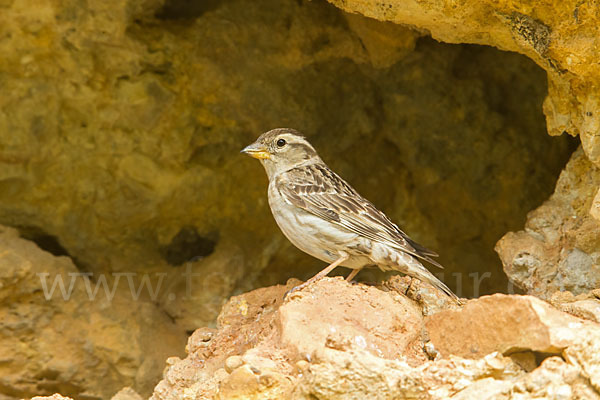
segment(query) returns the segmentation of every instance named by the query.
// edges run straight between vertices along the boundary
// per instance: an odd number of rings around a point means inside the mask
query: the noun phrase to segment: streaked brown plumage
[[[284,197],[296,206],[321,217],[329,222],[334,223],[374,241],[380,242],[424,260],[439,267],[442,266],[430,257],[437,257],[437,254],[413,241],[402,231],[382,212],[375,208],[373,204],[364,198],[354,189],[323,163],[295,168],[278,176],[276,184]]]
[[[431,258],[438,255],[413,241],[386,216],[334,172],[322,161],[308,141],[293,129],[275,129],[260,136],[255,143],[247,147],[242,151],[261,160],[269,178],[269,203],[276,221],[288,239],[300,249],[331,264],[297,289],[323,277],[338,265],[354,269],[348,278],[353,278],[362,267],[375,265],[384,270],[396,270],[431,284],[452,298],[458,300],[449,288],[424,267],[418,260],[422,259],[438,267],[442,266]]]

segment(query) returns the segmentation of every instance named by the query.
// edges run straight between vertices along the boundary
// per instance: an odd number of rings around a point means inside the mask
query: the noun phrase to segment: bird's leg
[[[290,290],[286,295],[296,291],[300,290],[317,281],[324,277],[334,269],[349,258],[349,255],[344,255],[329,265],[324,269],[308,280],[302,284],[295,287]]]
[[[358,269],[353,269],[347,277],[346,280],[347,282],[351,282],[354,277],[363,269],[361,268],[356,268]]]

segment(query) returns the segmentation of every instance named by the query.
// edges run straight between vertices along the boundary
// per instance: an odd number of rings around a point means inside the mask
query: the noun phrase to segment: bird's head
[[[274,129],[262,134],[255,142],[244,148],[241,152],[260,160],[266,171],[269,178],[278,174],[299,166],[321,161],[312,145],[297,131],[287,128]]]

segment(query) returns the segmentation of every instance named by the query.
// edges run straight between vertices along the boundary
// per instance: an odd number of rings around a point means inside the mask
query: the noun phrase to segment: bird
[[[346,279],[350,282],[362,268],[375,266],[384,271],[394,270],[430,284],[460,304],[458,297],[423,265],[423,261],[438,267],[443,268],[434,258],[437,254],[414,241],[385,215],[324,163],[314,148],[300,132],[289,128],[277,128],[264,133],[253,143],[244,148],[241,152],[259,160],[265,169],[268,179],[268,202],[277,225],[290,242],[304,252],[330,265],[305,282],[293,288],[290,292],[300,290],[323,278],[339,265],[352,270]]]

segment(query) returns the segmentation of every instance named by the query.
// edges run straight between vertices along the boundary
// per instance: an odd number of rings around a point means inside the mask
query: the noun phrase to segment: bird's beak
[[[262,144],[258,143],[255,142],[241,150],[241,152],[259,160],[270,159],[271,155]]]

